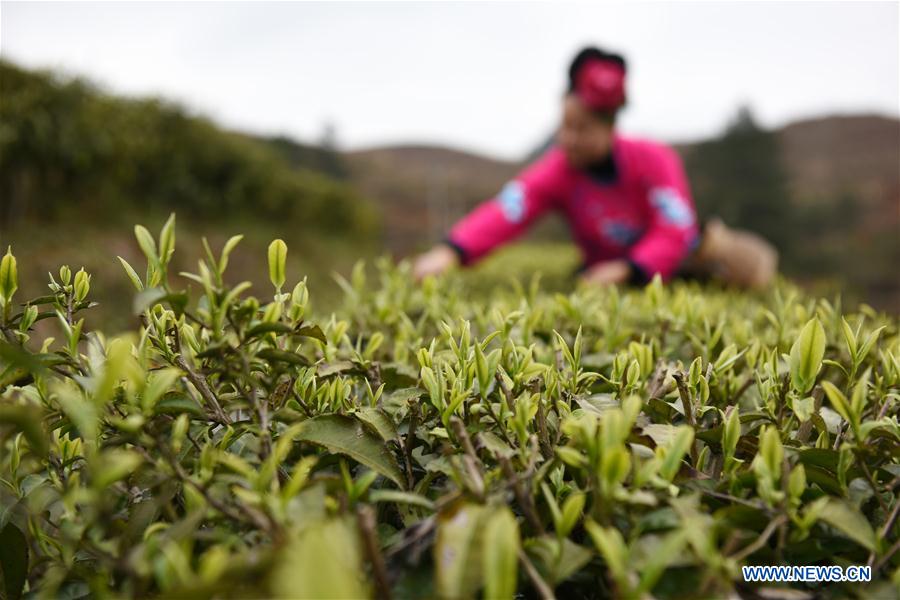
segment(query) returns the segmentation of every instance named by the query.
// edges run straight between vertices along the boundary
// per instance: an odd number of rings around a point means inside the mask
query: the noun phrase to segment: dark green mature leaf
[[[329,451],[345,455],[370,468],[393,481],[401,488],[405,488],[405,478],[393,455],[388,449],[384,441],[370,431],[359,421],[351,417],[335,414],[317,416],[302,422],[299,432],[296,439],[325,447]]]
[[[177,415],[183,413],[188,413],[201,417],[204,413],[203,409],[195,400],[185,393],[179,392],[173,392],[165,395],[154,407],[155,414],[172,414]]]
[[[258,357],[269,361],[286,363],[303,366],[307,366],[311,363],[303,355],[293,352],[270,348],[261,350],[257,354]]]
[[[317,325],[311,324],[306,324],[297,329],[295,333],[296,335],[315,339],[323,343],[327,342],[325,335],[321,328]]]
[[[543,576],[552,585],[557,585],[568,579],[588,564],[594,555],[590,550],[573,542],[567,538],[560,540],[555,536],[547,535],[526,540],[524,546],[528,555],[535,561],[535,565]]]
[[[399,442],[399,435],[393,422],[385,412],[377,408],[369,407],[364,407],[355,413],[355,416],[365,423],[386,442]]]
[[[17,600],[21,597],[28,571],[29,555],[27,542],[24,534],[12,523],[8,523],[0,531],[0,576],[2,576],[4,597],[9,600]]]
[[[262,336],[269,333],[286,334],[293,332],[293,328],[286,324],[274,322],[264,322],[256,325],[247,330],[245,337],[249,340]]]
[[[871,525],[864,515],[854,506],[841,499],[830,498],[820,514],[820,519],[831,525],[862,546],[871,551],[875,551],[877,547],[877,537]]]

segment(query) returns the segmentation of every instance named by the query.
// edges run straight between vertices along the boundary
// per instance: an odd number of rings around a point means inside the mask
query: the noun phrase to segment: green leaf
[[[484,544],[483,565],[485,580],[485,598],[495,599],[512,598],[515,594],[517,586],[517,563],[520,543],[518,525],[515,517],[508,507],[499,508],[488,516],[484,534]]]
[[[416,506],[434,511],[435,507],[434,503],[424,496],[415,493],[389,489],[377,489],[369,492],[369,501],[376,503],[383,502],[387,503],[406,504]]]
[[[682,531],[674,531],[664,537],[660,543],[654,547],[653,551],[639,567],[640,579],[638,590],[638,595],[642,597],[650,592],[668,567],[680,559],[687,541],[687,535]]]
[[[268,248],[268,261],[270,280],[275,288],[280,291],[284,284],[286,279],[286,275],[285,271],[286,263],[287,247],[284,241],[280,239],[273,240]]]
[[[13,523],[7,523],[0,532],[0,575],[3,581],[3,597],[8,600],[18,600],[21,596],[27,578],[29,557],[28,546],[25,536]]]
[[[585,504],[586,495],[580,492],[576,492],[569,495],[564,502],[562,507],[560,523],[558,530],[559,535],[564,536],[568,536],[580,518]]]
[[[96,489],[101,490],[113,483],[131,474],[143,461],[141,455],[135,452],[127,450],[108,450],[101,454],[94,465],[92,465],[93,484]]]
[[[310,364],[308,359],[306,359],[303,355],[293,352],[269,348],[261,350],[257,354],[258,357],[267,361],[278,362],[283,362],[297,365],[306,366]]]
[[[471,597],[481,587],[483,579],[483,552],[486,548],[483,542],[484,532],[484,521],[487,509],[477,504],[458,502],[439,515],[434,549],[435,575],[439,595],[443,598],[453,599]]]
[[[32,451],[41,458],[46,457],[49,450],[48,436],[43,426],[42,419],[42,410],[36,406],[5,404],[0,406],[0,424],[11,424],[15,430],[22,431]]]
[[[629,552],[624,540],[617,529],[610,527],[602,527],[590,519],[584,524],[595,545],[603,557],[612,576],[620,587],[620,592],[627,596],[627,591],[630,587],[628,576]]]
[[[303,529],[285,548],[275,555],[280,559],[272,578],[272,591],[277,598],[358,599],[372,597],[365,580],[360,539],[352,520],[347,517],[315,521]]]
[[[143,283],[138,275],[128,262],[120,256],[116,256],[122,265],[132,283],[135,287],[138,292],[143,291],[144,287]]]
[[[284,323],[274,322],[264,322],[256,325],[247,330],[245,337],[247,340],[251,340],[257,337],[263,336],[269,333],[275,333],[280,335],[292,333],[294,329]]]
[[[148,230],[141,225],[136,225],[134,231],[138,244],[150,264],[155,265],[159,263],[159,258],[157,252],[156,244],[152,236]]]
[[[855,358],[857,351],[857,344],[856,335],[846,320],[842,315],[841,322],[842,320],[842,330],[851,358]]]
[[[202,407],[192,398],[186,394],[179,392],[175,392],[167,394],[154,405],[154,414],[167,414],[178,415],[184,413],[188,413],[197,416],[202,416],[204,413]]]
[[[817,318],[813,318],[805,325],[790,351],[790,363],[791,381],[795,390],[801,394],[805,394],[811,390],[815,382],[816,377],[821,367],[824,356],[826,342],[824,329]]]
[[[849,423],[853,422],[853,417],[850,404],[845,395],[833,384],[829,381],[823,381],[821,385],[826,395],[829,399],[836,412]]]
[[[159,253],[160,261],[164,266],[170,260],[175,248],[175,213],[171,213],[161,230],[159,241]]]
[[[354,415],[365,423],[370,429],[376,433],[386,442],[398,442],[399,435],[393,422],[387,414],[381,409],[370,407],[361,407]]]
[[[304,325],[295,332],[296,335],[315,339],[323,343],[328,343],[325,335],[321,328],[317,325]]]
[[[17,266],[16,259],[9,246],[7,252],[0,261],[0,304],[5,304],[9,303],[18,287]]]
[[[550,584],[554,586],[568,579],[589,563],[593,555],[590,550],[573,542],[568,538],[559,539],[554,535],[545,535],[538,538],[526,539],[525,546],[526,551],[533,561],[541,574]]]
[[[243,238],[243,235],[233,235],[225,244],[222,251],[218,264],[217,269],[220,275],[223,274],[227,267],[230,254],[237,245]]]
[[[665,452],[664,457],[659,469],[660,476],[667,481],[672,481],[680,468],[684,455],[689,451],[694,438],[694,431],[690,426],[682,425],[679,428],[671,444],[665,447]]]
[[[830,498],[818,517],[831,525],[859,544],[871,551],[876,551],[877,545],[877,538],[871,524],[861,512],[854,506],[843,500],[835,498]]]
[[[325,447],[328,451],[345,455],[370,468],[393,481],[401,488],[405,488],[405,478],[394,457],[382,440],[355,419],[344,415],[332,414],[317,416],[302,422],[297,439]]]

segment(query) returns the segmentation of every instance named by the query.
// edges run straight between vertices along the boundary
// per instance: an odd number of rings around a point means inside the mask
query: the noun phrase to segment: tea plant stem
[[[676,372],[672,374],[676,382],[686,419],[693,428],[696,425],[689,390],[688,390],[684,380],[684,374],[680,372]]]
[[[763,547],[774,532],[785,523],[786,519],[785,515],[779,515],[776,519],[772,520],[756,540],[739,552],[731,557],[736,561],[740,561],[752,555]]]
[[[802,443],[806,443],[814,425],[811,418],[800,424],[796,437],[796,439]],[[812,395],[814,399],[814,411],[817,415],[821,408],[824,396],[824,392],[821,386],[817,386],[813,391]]]
[[[523,550],[519,549],[518,554],[519,561],[523,567],[527,575],[536,589],[541,598],[545,600],[556,599],[552,589],[544,580],[540,575]]]
[[[73,313],[72,298],[73,300],[72,294],[66,294],[66,319],[69,325],[73,325]]]
[[[214,508],[227,517],[237,522],[245,521],[244,515],[221,502],[211,495],[206,487],[201,485],[192,479],[175,457],[171,455],[166,445],[157,439],[156,446],[160,453],[182,482],[194,488]],[[264,519],[260,518],[255,510],[244,511],[257,528],[272,533],[271,523]],[[139,446],[134,447],[145,459],[151,463],[155,462],[148,452]]]
[[[878,491],[878,487],[870,470],[864,460],[858,460],[860,464],[868,482],[872,489],[873,493],[881,508],[886,514],[889,510],[889,507],[885,503]]]
[[[450,420],[451,427],[464,452],[463,461],[467,472],[475,487],[474,492],[479,499],[484,499],[485,488],[483,475],[478,466],[480,462],[469,437],[465,429],[465,423],[454,415]]]
[[[751,377],[746,379],[740,387],[735,392],[731,399],[730,404],[735,405],[743,394],[751,387],[755,380],[755,379]]]
[[[543,525],[537,515],[532,495],[522,488],[521,482],[517,477],[508,457],[500,455],[497,456],[498,460],[505,477],[511,484],[518,503],[524,515],[533,529],[541,535],[545,532]]]
[[[506,401],[507,407],[510,412],[515,413],[515,401],[512,395],[512,391],[507,388],[504,382],[500,373],[499,372],[495,374],[495,379],[497,382],[498,386],[501,390],[504,398]]]
[[[551,459],[554,453],[552,447],[549,437],[546,424],[546,408],[545,404],[541,398],[538,398],[538,404],[537,419],[541,453],[547,460]]]
[[[491,403],[487,399],[484,403],[485,408],[497,427],[496,431],[501,437],[505,441],[512,447],[516,448],[517,446],[513,440],[507,435],[506,429],[502,424],[499,418],[494,411]]]
[[[881,534],[882,539],[886,539],[898,517],[898,514],[900,514],[900,500],[895,500],[895,504],[893,509],[888,519],[884,524],[882,529]]]
[[[371,506],[360,504],[357,509],[357,519],[363,539],[365,551],[372,568],[376,591],[376,598],[383,600],[389,600],[392,596],[384,561],[378,542],[375,529],[376,518]]]
[[[888,564],[889,560],[900,550],[900,539],[898,539],[885,554],[883,558],[875,565],[873,566],[873,570],[877,572],[881,570],[884,566]]]
[[[754,503],[738,497],[731,495],[713,491],[708,489],[698,488],[701,493],[718,499],[743,505],[754,509],[766,511],[766,507],[761,503]]]
[[[213,409],[217,418],[221,424],[226,425],[230,424],[230,419],[223,410],[215,395],[210,388],[206,380],[191,368],[181,355],[175,356],[175,364],[187,374],[188,378],[195,387]]]
[[[667,370],[662,360],[660,358],[647,386],[648,394],[648,399],[657,399],[662,397],[665,393],[664,386]]]
[[[419,409],[419,405],[417,401],[411,402],[407,434],[403,444],[405,466],[406,470],[407,481],[409,489],[413,489],[414,485],[414,477],[412,468],[413,462],[412,452],[415,441],[415,430],[418,425]]]

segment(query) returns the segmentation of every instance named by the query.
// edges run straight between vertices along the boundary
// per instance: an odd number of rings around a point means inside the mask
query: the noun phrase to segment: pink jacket
[[[464,264],[471,264],[486,255],[498,246],[522,234],[535,220],[551,210],[559,211],[568,219],[574,238],[581,248],[586,266],[613,259],[628,259],[638,274],[637,280],[647,280],[658,272],[664,280],[670,279],[683,260],[699,241],[696,215],[686,176],[680,160],[673,150],[661,144],[614,135],[612,157],[602,172],[579,170],[569,165],[561,149],[554,146],[506,185],[496,197],[479,205],[452,228],[447,241],[460,252]]]

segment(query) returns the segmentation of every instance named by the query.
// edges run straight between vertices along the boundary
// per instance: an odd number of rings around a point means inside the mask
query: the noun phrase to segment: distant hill
[[[452,223],[474,205],[496,193],[500,186],[517,172],[519,165],[460,150],[434,146],[410,145],[370,149],[345,153],[344,157],[351,181],[363,196],[374,200],[381,210],[385,245],[394,252],[405,253],[418,249],[428,242],[441,239]]]
[[[789,174],[794,198],[800,202],[813,202],[818,198],[825,198],[843,194],[852,197],[863,214],[864,227],[880,230],[893,228],[896,235],[900,223],[900,119],[874,115],[845,116],[840,115],[794,122],[782,128],[778,132],[784,162]]]

